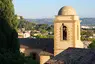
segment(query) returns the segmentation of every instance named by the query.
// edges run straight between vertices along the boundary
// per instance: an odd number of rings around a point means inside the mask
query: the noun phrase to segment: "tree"
[[[14,12],[14,7],[12,3],[12,0],[0,0],[0,18],[4,19],[2,18],[4,18],[7,23],[8,21],[8,23],[12,28],[16,28],[17,22],[17,18]]]
[[[0,50],[2,48],[7,49],[11,49],[11,50],[15,48],[15,52],[16,51],[18,50],[19,52],[19,46],[18,44],[20,44],[16,41],[18,41],[18,35],[16,31],[15,32],[16,27],[15,23],[17,22],[15,21],[16,19],[14,12],[14,8],[12,2],[12,0],[0,0]],[[15,43],[15,46],[18,45],[17,47],[18,47],[17,49],[14,47],[13,46]]]
[[[12,0],[0,0],[0,64],[24,64],[25,62],[25,56],[22,55],[22,53],[21,55],[19,50],[20,46],[18,40],[18,35],[16,31],[17,23],[15,20],[16,20],[16,17],[14,13],[14,8],[12,2]]]
[[[24,28],[26,29],[24,30],[33,30],[36,25],[35,23],[29,22],[24,19],[20,19],[19,22],[18,27],[19,29]]]
[[[1,60],[0,64],[24,64],[22,63],[24,62],[20,63],[21,61],[18,60],[21,58],[20,55],[21,57],[19,49],[18,35],[15,29],[16,29],[15,26],[16,26],[14,22],[16,21],[13,19],[17,19],[15,17],[13,3],[12,5],[12,0],[0,0],[0,62]]]
[[[54,30],[54,25],[50,25],[47,29],[49,32],[53,32]]]
[[[90,40],[92,39],[88,37],[93,36],[93,32],[89,30],[84,30],[86,31],[81,31],[81,40]]]
[[[17,15],[14,15],[12,21],[11,20],[12,24],[12,27],[17,30],[18,24],[19,24],[19,20],[17,19]]]
[[[33,61],[33,56],[30,52],[30,56],[26,56],[25,62],[26,60],[25,64],[39,64],[38,61],[34,60]]]
[[[95,47],[95,40],[93,40],[91,44],[89,44],[88,48],[90,48],[94,49]]]
[[[82,30],[81,35],[85,35],[88,36],[88,37],[93,35],[93,32],[92,32],[88,30],[87,31],[83,31]]]

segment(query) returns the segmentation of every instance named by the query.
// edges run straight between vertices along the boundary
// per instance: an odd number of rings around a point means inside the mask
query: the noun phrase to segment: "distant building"
[[[27,31],[23,32],[24,39],[25,38],[30,38],[30,31]]]
[[[51,55],[52,57],[54,53],[53,51],[55,50],[53,50],[54,46],[53,42],[55,41],[52,39],[44,39],[46,38],[40,39],[26,38],[19,38],[20,46],[20,50],[23,54],[24,52],[27,57],[28,55],[33,54],[33,59],[37,60],[40,64],[41,59],[42,61],[44,60],[42,59],[47,60],[43,58],[45,58],[48,57],[49,60]]]
[[[17,19],[21,19],[19,15],[16,15]]]
[[[23,37],[23,32],[18,32],[18,38],[23,38],[24,36]]]
[[[16,15],[17,17],[17,19],[23,19],[23,16]]]
[[[88,26],[81,26],[82,29],[90,29],[90,27]]]
[[[86,26],[88,25],[84,26],[82,24],[81,28],[84,29],[95,29],[95,26]]]
[[[19,32],[18,33],[18,38],[30,38],[30,31],[21,31]]]
[[[95,38],[95,33],[93,35]]]

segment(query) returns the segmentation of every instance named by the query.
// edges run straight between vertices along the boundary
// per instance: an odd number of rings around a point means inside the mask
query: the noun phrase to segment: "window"
[[[67,28],[68,27],[64,26],[64,24],[62,24],[62,30],[63,36],[63,40],[67,40]]]

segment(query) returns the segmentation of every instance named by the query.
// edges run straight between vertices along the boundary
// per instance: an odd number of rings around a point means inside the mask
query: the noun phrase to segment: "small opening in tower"
[[[67,40],[67,28],[64,24],[63,22],[62,26],[63,36],[63,40]]]

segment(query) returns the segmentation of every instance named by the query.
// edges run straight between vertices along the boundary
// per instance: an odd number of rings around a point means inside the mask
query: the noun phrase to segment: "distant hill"
[[[48,25],[53,24],[53,20],[55,19],[52,18],[44,18],[40,19],[25,19],[30,22],[34,22],[40,24],[50,24]]]
[[[50,24],[48,25],[53,24],[54,19],[52,18],[44,18],[40,19],[25,19],[30,22],[34,22],[40,24]],[[95,25],[95,18],[80,18],[81,22],[82,20],[81,25]]]
[[[81,25],[95,25],[95,18],[82,18],[79,20],[82,20]]]

